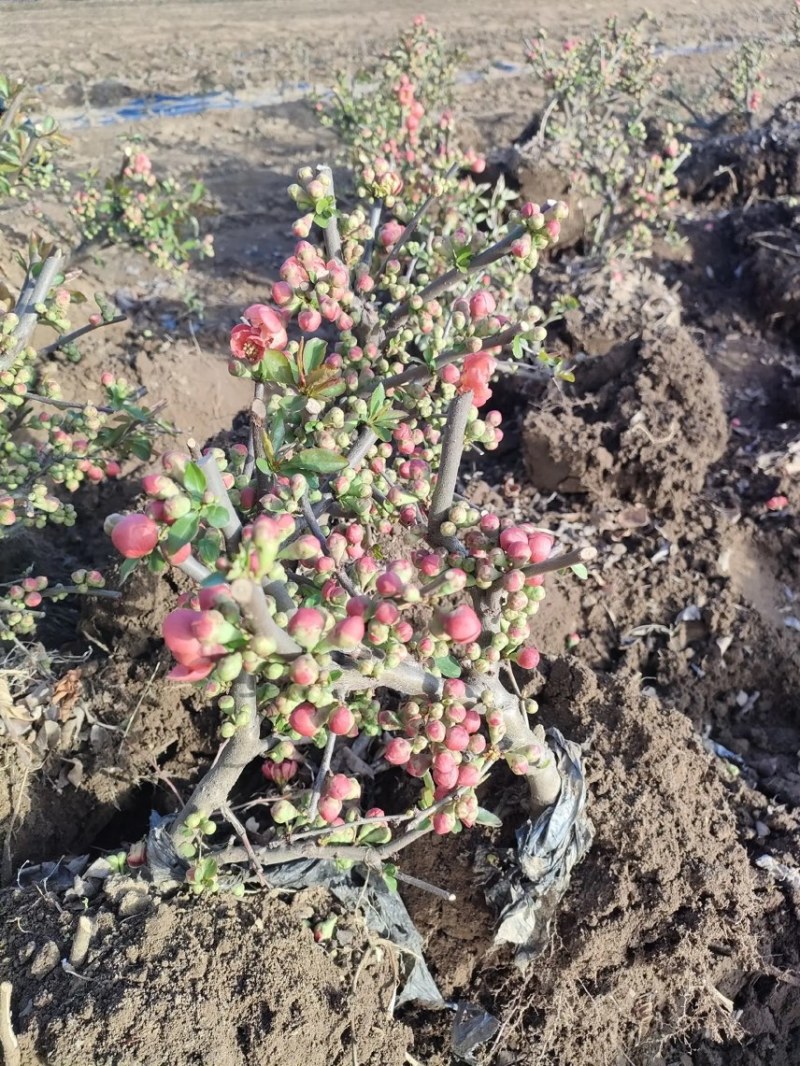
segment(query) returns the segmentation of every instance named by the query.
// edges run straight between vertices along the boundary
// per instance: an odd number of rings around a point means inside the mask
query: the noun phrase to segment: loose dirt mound
[[[8,939],[3,947],[3,974],[14,982],[14,1004],[24,1066],[44,1061],[50,1066],[204,1066],[244,1066],[273,1062],[311,1066],[351,1066],[354,1061],[375,1066],[400,1066],[411,1038],[407,1029],[388,1015],[393,973],[384,954],[381,962],[357,931],[352,932],[342,969],[327,950],[315,944],[311,933],[287,905],[261,894],[247,901],[176,900],[154,904],[148,913],[129,916],[121,898],[121,914],[105,908],[99,913],[92,945],[80,978],[68,975],[57,962],[68,953],[77,918],[45,896],[31,890],[6,893],[0,906]],[[48,956],[55,966],[44,974]]]
[[[643,503],[677,514],[701,488],[709,467],[720,458],[728,435],[717,376],[690,335],[680,328],[660,329],[645,327],[640,340],[617,342],[604,356],[582,363],[575,395],[562,403],[531,412],[524,425],[523,447],[526,469],[533,484],[542,492],[588,493],[606,503],[626,502]]]

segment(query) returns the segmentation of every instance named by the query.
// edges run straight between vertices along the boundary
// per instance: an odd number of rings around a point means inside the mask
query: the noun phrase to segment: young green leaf
[[[167,541],[167,551],[170,555],[176,552],[187,543],[191,542],[197,534],[200,522],[198,514],[194,512],[190,513],[177,520],[170,529]]]
[[[331,474],[343,469],[348,465],[346,457],[333,453],[322,448],[310,448],[301,450],[292,461],[292,467],[313,473],[323,474]]]
[[[212,504],[205,508],[203,512],[203,517],[213,529],[222,529],[228,523],[229,515],[227,508],[218,504]]]
[[[436,666],[444,677],[449,678],[459,678],[461,675],[461,668],[456,660],[449,656],[444,656],[434,660]]]
[[[119,570],[120,578],[119,583],[121,587],[124,584],[137,567],[140,561],[139,559],[131,558],[127,558],[122,563]]]
[[[588,577],[588,571],[586,566],[580,562],[571,566],[572,572],[581,580],[586,580]]]
[[[195,462],[191,462],[186,465],[183,477],[184,485],[189,492],[197,495],[201,495],[205,492],[207,485],[206,476],[200,467]]]
[[[305,341],[303,348],[302,360],[304,373],[307,376],[322,365],[327,351],[327,345],[325,341],[317,338],[313,338]]]
[[[499,817],[491,812],[483,808],[479,808],[475,820],[477,824],[483,825],[494,828],[501,828],[503,823]]]
[[[295,385],[295,379],[290,362],[283,352],[267,349],[259,363],[259,374],[262,379],[289,386]]]

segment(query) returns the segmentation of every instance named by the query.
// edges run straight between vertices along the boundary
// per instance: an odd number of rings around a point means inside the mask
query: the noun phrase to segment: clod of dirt
[[[678,171],[681,194],[700,201],[713,201],[724,204],[749,202],[756,197],[794,196],[800,193],[800,97],[794,97],[778,107],[764,125],[743,133],[726,134],[711,138],[693,147],[691,155]]]
[[[678,513],[702,486],[709,467],[721,457],[728,434],[718,378],[692,337],[682,328],[656,329],[646,325],[639,340],[615,343],[606,354],[588,359],[577,366],[576,396],[554,406],[530,412],[523,429],[523,451],[526,469],[535,487],[544,492],[589,493],[606,504],[639,503],[665,513]]]
[[[347,967],[341,967],[283,903],[260,894],[246,901],[176,899],[158,904],[150,913],[121,920],[111,909],[101,909],[81,977],[73,977],[60,966],[44,974],[32,974],[30,943],[49,942],[67,956],[77,920],[47,895],[27,890],[7,892],[0,900],[4,938],[0,950],[3,977],[12,981],[14,1022],[25,1065],[44,1059],[49,1066],[208,1066],[245,1066],[273,1062],[309,1066],[402,1065],[411,1033],[388,1014],[394,979],[389,959],[356,937],[346,951]]]

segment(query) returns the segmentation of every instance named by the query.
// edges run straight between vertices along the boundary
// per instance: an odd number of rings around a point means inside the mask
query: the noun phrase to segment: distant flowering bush
[[[546,95],[535,140],[536,147],[553,165],[567,174],[576,191],[597,204],[591,213],[586,238],[586,253],[610,259],[648,252],[655,234],[673,235],[674,211],[678,196],[676,171],[689,153],[679,127],[669,126],[654,144],[649,122],[658,116],[658,95],[661,82],[660,63],[645,32],[649,20],[645,16],[623,29],[615,17],[608,20],[604,28],[584,39],[569,38],[559,46],[550,46],[543,30],[527,46],[527,58]]]
[[[200,237],[199,218],[208,210],[205,185],[196,181],[187,193],[172,177],[159,178],[154,171],[150,156],[137,145],[128,143],[123,146],[123,162],[117,174],[100,180],[97,169],[85,175],[85,184],[73,194],[71,216],[78,229],[83,246],[125,244],[142,251],[159,268],[178,277],[185,275],[193,259],[213,256],[213,236]]]
[[[362,180],[367,203],[391,206],[391,218],[339,207],[329,168],[303,168],[289,192],[302,214],[298,244],[281,267],[268,302],[251,305],[231,332],[229,372],[254,382],[248,445],[168,453],[142,484],[148,499],[143,511],[106,520],[126,574],[138,566],[177,567],[196,582],[164,620],[164,639],[174,658],[171,680],[195,685],[221,708],[224,747],[168,830],[194,891],[214,890],[237,869],[311,855],[379,864],[427,831],[443,834],[498,820],[480,805],[476,789],[500,762],[528,780],[533,808],[547,807],[558,796],[562,781],[553,754],[529,720],[537,705],[519,694],[516,672],[535,669],[539,661],[532,628],[548,572],[571,569],[582,575],[589,548],[554,555],[554,537],[530,523],[504,521],[457,496],[457,476],[465,450],[495,448],[502,437],[500,412],[487,410],[494,373],[509,371],[526,346],[537,354],[545,339],[544,312],[532,304],[514,321],[498,313],[490,279],[495,268],[517,262],[529,273],[557,237],[564,204],[527,204],[512,212],[499,233],[453,227],[448,237],[432,236],[427,257],[415,249],[424,211],[408,217],[405,179],[395,157],[381,156]],[[249,826],[263,844],[254,850],[241,824],[235,830],[244,845],[208,843],[224,820],[237,827],[227,801],[245,765],[258,759],[269,803]],[[380,766],[401,769],[418,784],[413,808],[389,811],[372,803],[372,776]],[[438,199],[429,209],[444,218]]]

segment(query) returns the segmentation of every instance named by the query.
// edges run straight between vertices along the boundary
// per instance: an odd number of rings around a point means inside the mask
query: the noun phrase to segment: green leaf
[[[310,375],[318,367],[322,365],[327,351],[327,343],[323,340],[317,338],[313,338],[305,341],[302,357],[303,369],[306,376]]]
[[[170,556],[186,544],[192,541],[197,534],[200,522],[198,513],[191,512],[177,520],[170,529],[167,541],[167,551]]]
[[[129,558],[124,560],[120,567],[119,573],[120,577],[119,584],[122,586],[138,566],[140,559]]]
[[[151,445],[145,438],[132,438],[127,443],[127,450],[137,458],[143,461],[149,460],[151,456]]]
[[[283,443],[285,438],[286,422],[283,412],[279,410],[272,417],[270,428],[269,438],[273,450],[273,454],[278,452]]]
[[[310,448],[301,450],[293,459],[292,465],[300,469],[321,474],[329,474],[334,473],[347,467],[348,463],[346,458],[322,448]]]
[[[273,473],[273,469],[265,458],[257,458],[255,464],[258,470],[267,475],[271,475]]]
[[[376,419],[385,403],[386,398],[385,389],[382,383],[379,383],[371,395],[368,408],[368,412],[370,420]]]
[[[454,265],[459,272],[466,273],[471,263],[473,256],[471,249],[467,248],[461,248],[454,253]]]
[[[588,571],[586,566],[581,563],[577,563],[570,568],[575,575],[581,580],[586,580],[588,577]]]
[[[457,661],[450,656],[445,656],[433,660],[436,666],[444,677],[449,678],[459,678],[461,675],[461,668]]]
[[[201,495],[205,492],[207,485],[206,477],[202,469],[195,462],[191,462],[186,465],[183,478],[185,488],[190,492],[197,495]]]
[[[333,196],[321,197],[317,202],[315,206],[314,223],[321,228],[324,228],[336,214],[335,205],[335,200]]]
[[[259,363],[260,376],[266,380],[274,381],[285,385],[292,386],[296,383],[289,360],[282,352],[274,350],[267,350]]]
[[[391,891],[396,893],[398,889],[398,884],[396,874],[396,866],[389,864],[385,864],[382,870],[382,877],[387,886]]]
[[[475,820],[477,824],[483,825],[494,828],[501,828],[503,823],[499,817],[491,812],[483,808],[479,808]]]
[[[518,334],[512,339],[512,353],[515,358],[522,358],[525,351],[525,341],[522,335]]]
[[[215,565],[220,554],[220,546],[216,541],[210,537],[202,537],[197,545],[197,550],[200,560],[207,566],[211,567]],[[216,579],[219,575],[216,574],[212,576]],[[215,579],[214,583],[218,583]]]
[[[229,518],[229,512],[224,506],[217,504],[211,504],[203,510],[203,518],[207,521],[209,525],[216,529],[222,529],[227,525]]]

